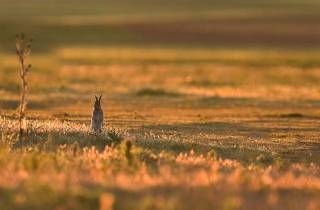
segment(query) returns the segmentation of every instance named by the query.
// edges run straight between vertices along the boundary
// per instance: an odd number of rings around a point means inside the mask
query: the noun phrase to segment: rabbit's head
[[[100,97],[96,96],[95,95],[94,109],[101,109],[101,101],[102,95],[98,96]]]

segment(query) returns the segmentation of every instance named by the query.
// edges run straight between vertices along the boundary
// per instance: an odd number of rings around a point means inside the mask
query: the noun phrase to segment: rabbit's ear
[[[98,97],[95,95],[95,101],[99,101]]]
[[[102,95],[101,94],[98,100],[100,103],[101,101]]]

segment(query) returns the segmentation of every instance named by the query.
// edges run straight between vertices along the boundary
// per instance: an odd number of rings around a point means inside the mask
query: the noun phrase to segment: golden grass
[[[65,2],[32,0],[25,2],[10,0],[0,0],[1,25],[0,86],[0,210],[139,209],[187,210],[192,209],[247,210],[251,209],[268,210],[316,210],[320,209],[320,159],[319,146],[320,124],[320,94],[319,81],[320,51],[316,47],[319,41],[317,31],[319,3],[313,0],[303,3],[290,0],[279,3],[275,1],[257,2],[250,0],[246,3],[173,1],[165,4],[161,1],[116,2],[90,2],[70,0]],[[9,40],[13,33],[21,30],[34,35],[36,40],[34,51],[30,61],[34,68],[29,76],[30,94],[27,112],[28,142],[16,142],[17,122],[16,109],[19,101],[18,64]],[[106,126],[102,134],[96,135],[90,131],[90,119],[93,95],[102,92]]]
[[[271,208],[276,209],[310,209],[319,207],[320,178],[319,180],[320,169],[318,165],[312,164],[308,165],[294,164],[285,169],[281,169],[276,164],[265,167],[261,167],[259,162],[252,163],[247,167],[235,160],[221,159],[209,154],[196,155],[193,151],[176,155],[165,153],[154,154],[134,146],[130,151],[132,158],[132,162],[127,162],[127,157],[123,152],[122,147],[107,147],[102,151],[93,148],[80,148],[75,144],[73,145],[61,145],[56,151],[44,150],[37,147],[29,147],[10,151],[7,147],[2,146],[0,154],[0,191],[3,197],[7,197],[6,193],[17,192],[9,199],[2,199],[2,207],[7,208],[17,208],[25,206],[35,209],[41,209],[43,204],[53,207],[85,209],[110,209],[117,208],[143,209],[151,206],[143,207],[145,200],[150,198],[148,194],[152,195],[150,204],[155,209],[168,209],[166,202],[172,202],[173,209],[192,209],[197,206],[203,209],[212,209],[212,205],[219,209],[224,209],[225,205],[231,205],[233,209],[250,209],[254,203],[253,199],[257,199],[264,204],[261,209]],[[36,202],[30,197],[39,196],[39,192],[44,194],[40,196],[51,196],[52,200],[40,200]],[[190,196],[200,196],[201,200],[196,201],[192,199],[188,200]],[[82,195],[82,199],[70,204],[69,201],[74,199]],[[64,201],[58,198],[65,194],[69,199]],[[169,195],[176,196],[174,200],[169,199]],[[92,194],[85,194],[89,189]],[[134,195],[135,201],[129,198]],[[292,200],[287,200],[288,194]],[[199,193],[196,189],[202,189]],[[168,196],[165,192],[170,192]],[[163,201],[158,203],[158,199]]]
[[[35,55],[32,59],[34,70],[30,76],[30,93],[28,111],[29,142],[24,145],[15,144],[16,118],[15,110],[18,102],[16,59],[4,53],[1,61],[0,120],[1,139],[0,154],[0,208],[5,209],[133,209],[302,209],[314,210],[319,208],[320,177],[319,160],[319,107],[320,91],[318,84],[320,76],[318,67],[301,67],[286,62],[301,57],[304,63],[309,53],[291,54],[266,52],[266,59],[278,60],[270,65],[250,65],[264,59],[264,54],[257,52],[206,50],[185,51],[181,49],[101,48],[81,48],[64,48],[46,55]],[[98,92],[102,94],[106,128],[103,134],[96,136],[90,132],[90,117],[92,109],[92,96]],[[134,144],[132,150],[124,143],[118,146],[112,144],[119,134]]]
[[[130,48],[126,47],[106,48],[100,48],[96,47],[92,48],[88,47],[76,47],[70,48],[62,48],[57,50],[57,55],[62,59],[69,61],[90,61],[103,62],[117,61],[121,62],[126,61],[132,61],[173,62],[204,62],[208,61],[241,64],[254,64],[259,65],[259,63],[263,64],[287,64],[294,63],[292,64],[306,63],[314,61],[319,62],[319,52],[315,50],[307,51],[301,51],[297,50],[289,51],[284,50],[248,49],[205,49],[197,48],[193,49],[165,48],[136,48],[138,47]]]

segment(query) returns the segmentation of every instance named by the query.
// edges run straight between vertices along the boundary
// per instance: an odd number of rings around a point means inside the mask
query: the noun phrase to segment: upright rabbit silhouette
[[[101,107],[101,101],[102,95],[98,96],[100,97],[95,96],[94,106],[93,109],[91,123],[91,127],[94,132],[99,133],[102,131],[103,125],[103,111]]]

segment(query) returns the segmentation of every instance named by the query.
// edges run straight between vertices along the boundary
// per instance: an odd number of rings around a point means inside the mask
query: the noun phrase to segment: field
[[[191,1],[187,0],[163,1],[112,1],[93,0],[89,5],[86,1],[32,0],[25,2],[18,0],[0,0],[0,198],[0,210],[33,210],[52,209],[56,210],[83,209],[167,209],[178,210],[199,209],[240,210],[263,209],[320,210],[320,32],[320,3],[314,0],[300,1],[233,1]],[[19,66],[14,50],[15,33],[24,32],[35,39],[29,61],[33,66],[29,77],[29,88],[27,116],[28,131],[25,143],[17,143],[17,112],[20,86],[18,74]],[[105,127],[103,133],[96,135],[89,129],[94,95],[103,94],[102,102],[105,118]]]

